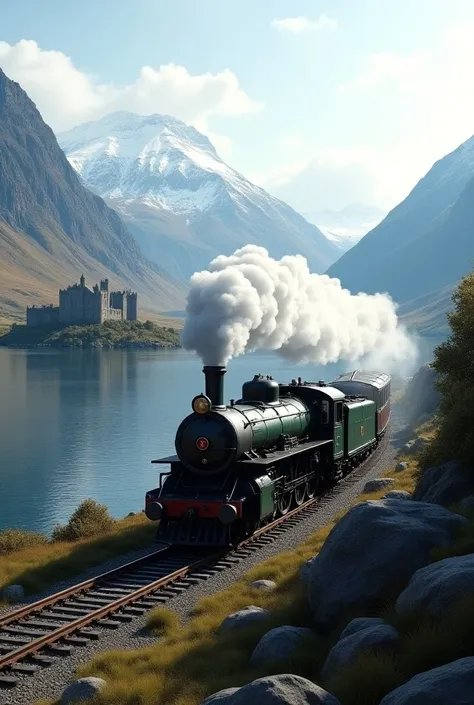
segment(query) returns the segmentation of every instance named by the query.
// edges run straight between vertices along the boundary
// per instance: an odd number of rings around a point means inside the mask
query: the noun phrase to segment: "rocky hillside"
[[[273,257],[279,258],[287,254],[301,254],[307,257],[311,270],[322,273],[340,254],[340,250],[314,226],[284,203],[251,183],[222,160],[209,140],[195,129],[172,117],[160,115],[142,116],[126,112],[117,112],[97,121],[84,124],[57,137],[71,164],[89,188],[104,198],[119,213],[136,237],[144,253],[175,276],[185,281],[197,270],[207,268],[208,263],[218,254],[230,254],[239,247],[252,243],[265,247]]]
[[[416,314],[412,319],[432,330],[439,325],[447,326],[442,313],[450,308],[450,293],[461,277],[471,271],[474,259],[474,136],[436,163],[401,204],[392,210],[384,220],[328,270],[329,275],[339,277],[351,291],[388,291],[396,301],[403,304],[402,312],[406,315]],[[434,300],[441,302],[441,317],[436,321],[437,312],[431,306]]]
[[[135,240],[115,211],[108,207],[102,199],[85,188],[62,152],[51,129],[45,124],[35,106],[18,84],[12,81],[0,69],[0,310],[5,314],[22,314],[25,304],[56,299],[58,285],[64,286],[75,281],[81,271],[93,278],[108,276],[113,285],[130,286],[139,291],[144,309],[153,310],[178,308],[183,301],[182,289],[170,280],[158,266],[149,262],[142,254]]]

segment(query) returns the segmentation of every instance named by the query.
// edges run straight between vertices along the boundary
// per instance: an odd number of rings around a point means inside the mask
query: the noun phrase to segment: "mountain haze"
[[[167,278],[163,272],[143,256],[136,242],[115,211],[108,207],[102,199],[85,188],[62,152],[52,131],[44,122],[34,104],[18,84],[10,80],[0,69],[0,311],[7,315],[23,315],[25,304],[57,300],[57,288],[77,280],[81,272],[94,279],[108,275],[113,286],[131,286],[139,292],[141,298],[140,307],[150,311],[178,308],[184,301],[182,288]]]
[[[220,254],[230,254],[237,248],[249,243],[254,243],[265,247],[273,257],[279,258],[287,254],[303,254],[314,272],[323,272],[340,254],[340,250],[315,227],[288,206],[251,183],[221,160],[208,138],[181,121],[169,116],[157,115],[143,116],[127,112],[116,112],[94,122],[90,122],[58,135],[58,140],[71,164],[89,188],[104,198],[123,218],[136,237],[144,254],[184,281],[197,270],[206,268],[211,259]]]
[[[456,284],[462,276],[471,271],[474,258],[474,137],[465,142],[452,152],[438,161],[418,183],[404,201],[392,210],[385,219],[326,271],[329,275],[340,278],[344,286],[352,291],[389,292],[396,301],[403,303],[412,302],[415,307],[420,303],[417,299],[431,293],[438,298]]]

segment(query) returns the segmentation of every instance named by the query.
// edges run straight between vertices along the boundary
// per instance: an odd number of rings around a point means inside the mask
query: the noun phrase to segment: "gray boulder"
[[[395,468],[396,473],[397,472],[401,472],[407,469],[408,467],[408,463],[404,462],[398,462]]]
[[[298,648],[304,638],[310,637],[313,633],[311,629],[301,627],[287,626],[281,626],[270,630],[264,635],[257,644],[251,656],[251,666],[258,666],[266,662],[277,662],[282,661],[291,656],[294,651]]]
[[[405,589],[399,596],[396,603],[396,611],[401,614],[413,611],[424,610],[431,614],[440,614],[444,612],[455,602],[465,596],[474,596],[474,554],[445,558],[416,571]]]
[[[391,486],[395,481],[391,478],[378,478],[366,482],[362,493],[370,493],[379,491],[387,487]]]
[[[252,582],[249,585],[250,588],[259,590],[268,591],[272,591],[277,588],[277,584],[271,580],[261,579]]]
[[[95,677],[87,677],[85,678],[80,678],[69,685],[63,692],[60,699],[61,705],[72,705],[91,698],[95,696],[105,688],[106,683],[103,679]]]
[[[256,703],[260,705],[340,705],[339,701],[326,691],[312,682],[302,677],[288,674],[279,674],[260,678],[240,688],[229,688],[206,698],[200,705],[248,705]]]
[[[321,626],[327,626],[349,608],[366,605],[381,597],[396,586],[407,582],[414,572],[428,563],[430,550],[449,541],[454,530],[467,523],[466,519],[437,505],[393,499],[362,501],[346,513],[331,531],[320,551],[311,564],[308,586],[308,599],[316,623]]]
[[[11,603],[18,602],[22,601],[24,597],[24,589],[22,585],[13,584],[5,587],[1,594],[2,599],[6,601]]]
[[[441,465],[425,469],[417,483],[413,496],[414,500],[448,506],[460,501],[468,495],[472,494],[474,489],[472,480],[456,461],[449,461]]]
[[[324,678],[331,676],[334,672],[350,663],[362,652],[374,648],[381,649],[385,647],[393,647],[399,641],[399,635],[396,629],[392,626],[385,623],[381,623],[364,626],[357,624],[357,628],[350,631],[351,624],[348,625],[349,633],[345,636],[341,635],[341,638],[329,653],[321,671],[321,676]]]
[[[386,623],[382,618],[376,617],[360,617],[352,620],[349,623],[342,632],[339,637],[339,641],[360,631],[377,626],[385,625]]]
[[[411,500],[411,495],[409,492],[401,490],[392,490],[387,493],[384,497],[386,499],[396,499]]]
[[[460,505],[459,505],[461,509],[470,511],[474,511],[474,495],[469,495],[463,499],[460,503]]]
[[[300,579],[303,584],[307,584],[308,582],[312,564],[314,562],[315,558],[313,557],[301,565],[299,572],[299,575]]]
[[[426,420],[435,412],[439,404],[441,396],[436,387],[437,374],[429,362],[421,367],[408,384],[400,403],[400,410],[409,425],[419,424],[423,422],[422,418]]]
[[[466,657],[419,674],[391,692],[382,699],[379,705],[472,705],[474,688],[474,657]]]
[[[252,605],[227,616],[220,625],[218,631],[221,632],[230,631],[235,629],[247,627],[262,621],[268,617],[269,613],[267,610]]]

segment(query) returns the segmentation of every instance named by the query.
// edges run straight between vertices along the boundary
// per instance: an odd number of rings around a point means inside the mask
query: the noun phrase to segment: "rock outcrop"
[[[247,705],[251,704],[266,705],[340,705],[339,701],[332,695],[312,682],[302,677],[288,674],[277,675],[260,678],[240,688],[229,688],[206,698],[201,705]]]
[[[224,632],[251,626],[268,618],[269,612],[263,608],[257,607],[252,605],[229,615],[225,618],[219,627],[219,632]]]
[[[372,493],[377,492],[387,487],[393,485],[394,481],[392,478],[378,478],[367,481],[363,489],[363,493]]]
[[[401,614],[414,611],[425,611],[431,614],[439,615],[446,612],[452,604],[466,596],[474,597],[474,554],[467,554],[448,558],[438,561],[416,571],[405,589],[399,596],[396,603],[396,611]]]
[[[400,499],[411,500],[411,495],[409,492],[401,490],[392,490],[387,493],[384,497],[386,499]]]
[[[396,629],[379,618],[358,618],[349,623],[339,640],[329,653],[321,671],[321,678],[327,678],[339,669],[352,662],[364,651],[375,649],[379,650],[395,646],[400,638]]]
[[[439,406],[441,396],[436,387],[437,374],[431,364],[427,363],[420,368],[410,381],[407,387],[404,395],[400,403],[400,409],[404,417],[407,424],[412,426],[419,423],[429,415],[433,414]]]
[[[404,684],[391,692],[382,699],[379,705],[469,705],[473,704],[474,682],[474,657],[467,657],[416,675]]]
[[[276,589],[277,585],[274,581],[265,579],[260,579],[253,582],[249,584],[249,588],[258,590],[267,591],[272,591]]]
[[[263,636],[256,646],[251,657],[251,666],[259,666],[264,663],[272,663],[284,661],[287,658],[291,658],[292,653],[300,646],[304,639],[310,638],[313,634],[311,629],[286,625],[272,629]]]
[[[60,705],[77,705],[99,694],[105,687],[106,683],[103,679],[94,677],[87,677],[85,678],[81,678],[71,683],[63,692],[60,699]]]
[[[414,572],[428,563],[430,550],[448,542],[457,528],[467,523],[466,519],[437,505],[394,499],[364,501],[351,509],[333,528],[319,553],[313,560],[309,569],[308,598],[314,618],[319,626],[328,626],[350,608],[369,605],[385,595],[399,584],[401,589]]]
[[[474,488],[474,483],[465,470],[455,461],[449,461],[439,466],[436,466],[425,469],[422,473],[413,492],[413,499],[422,502],[438,504],[446,507],[458,502],[473,492]]]

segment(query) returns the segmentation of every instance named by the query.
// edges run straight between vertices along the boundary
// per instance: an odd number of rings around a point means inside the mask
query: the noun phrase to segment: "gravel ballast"
[[[384,442],[366,463],[367,471],[354,483],[350,483],[330,501],[289,529],[272,543],[266,545],[232,568],[219,573],[196,585],[166,602],[164,606],[175,611],[184,621],[189,612],[201,598],[229,587],[251,568],[271,557],[295,547],[317,530],[326,525],[363,491],[364,485],[368,480],[384,476],[384,472],[394,466],[396,450],[390,442]],[[75,669],[102,651],[122,649],[129,650],[145,647],[157,642],[158,638],[145,633],[147,613],[112,631],[105,630],[98,641],[91,641],[89,646],[77,648],[71,656],[57,659],[50,667],[42,669],[30,676],[18,676],[19,682],[15,689],[0,691],[0,705],[31,705],[41,698],[59,698],[63,690],[75,678]],[[155,550],[155,546],[145,550],[122,556],[94,568],[81,575],[53,587],[45,593],[30,599],[31,602],[111,569]]]

